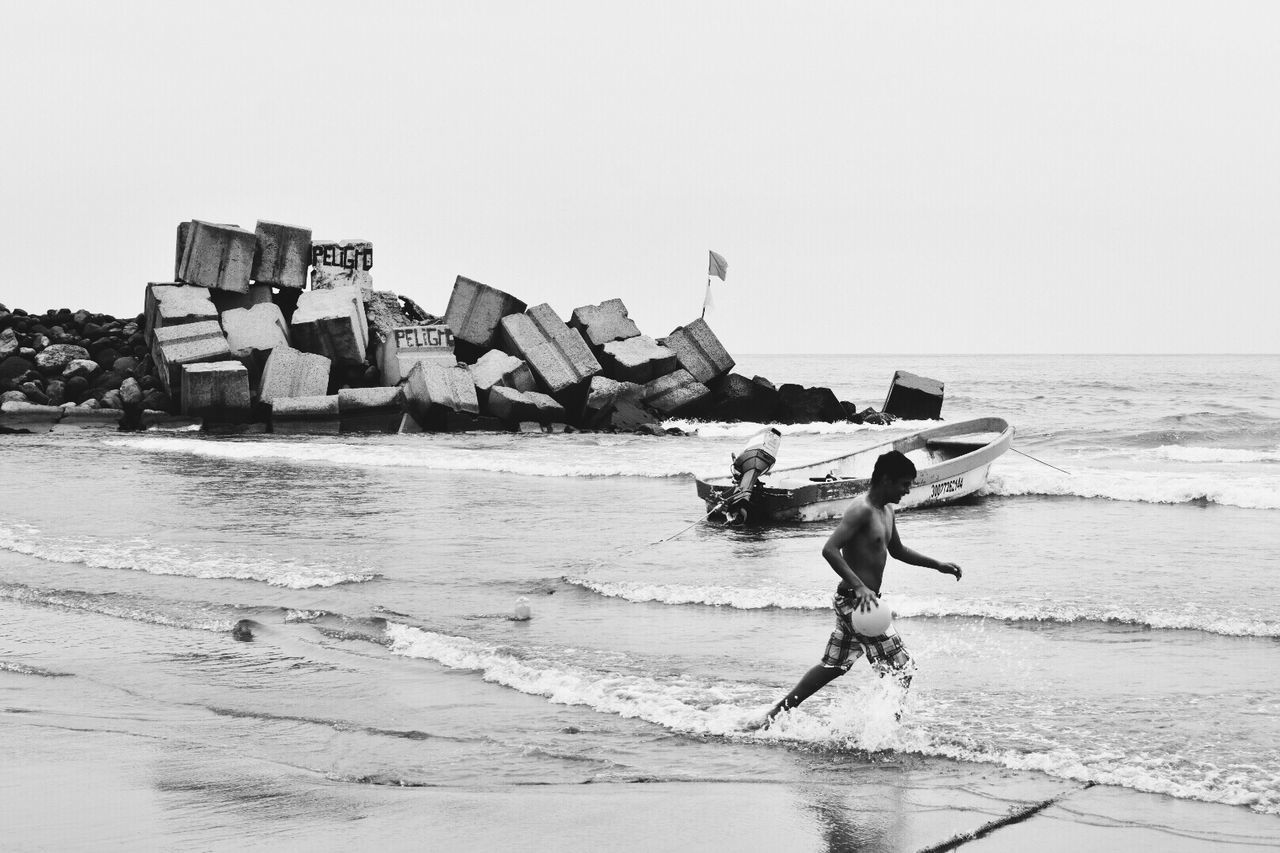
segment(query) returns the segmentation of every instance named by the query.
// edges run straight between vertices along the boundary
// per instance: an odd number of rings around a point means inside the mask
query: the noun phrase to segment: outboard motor
[[[782,436],[779,430],[771,427],[760,431],[750,438],[744,447],[732,460],[730,474],[737,482],[734,490],[712,516],[723,516],[723,523],[737,525],[745,523],[747,516],[747,508],[754,488],[763,476],[769,472],[775,463]]]

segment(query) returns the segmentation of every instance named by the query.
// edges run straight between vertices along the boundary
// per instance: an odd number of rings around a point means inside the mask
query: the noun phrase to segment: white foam
[[[1176,609],[1130,606],[998,601],[949,597],[921,598],[895,593],[884,598],[897,618],[966,617],[998,620],[1069,623],[1086,621],[1116,623],[1170,630],[1195,630],[1229,636],[1258,637],[1280,637],[1280,621],[1269,621],[1255,616],[1219,612],[1192,605]],[[565,575],[564,581],[604,596],[640,603],[726,607],[745,610],[776,608],[803,610],[821,610],[830,607],[830,592],[804,592],[777,586],[745,587],[607,581]]]
[[[201,630],[223,633],[231,631],[238,620],[226,618],[210,618],[206,615],[176,606],[167,611],[153,604],[146,606],[141,602],[76,591],[39,589],[20,585],[0,585],[0,598],[32,604],[93,613],[132,621],[177,628]]]
[[[1170,504],[1202,501],[1253,509],[1280,509],[1280,477],[1243,474],[1228,476],[1216,472],[1192,473],[1073,468],[1070,476],[1050,470],[1011,466],[993,470],[983,493],[1007,496],[1039,495],[1052,496],[1072,496],[1152,503]]]
[[[1264,813],[1280,814],[1280,774],[1233,766],[1226,769],[1186,762],[1176,755],[1150,757],[1137,745],[1127,752],[1111,749],[1088,754],[1054,742],[1037,751],[1005,749],[982,743],[982,734],[969,725],[959,731],[947,723],[961,717],[921,697],[918,690],[905,696],[892,679],[875,679],[809,703],[780,717],[768,731],[747,732],[746,723],[762,718],[773,696],[752,685],[703,681],[691,676],[675,675],[659,678],[616,671],[592,671],[524,649],[516,650],[394,623],[387,627],[392,653],[434,661],[448,668],[478,672],[483,679],[560,704],[584,706],[623,717],[643,719],[675,731],[747,741],[780,741],[833,750],[895,751],[998,765],[1019,770],[1036,770],[1056,777],[1119,786],[1176,797],[1245,806]]]
[[[193,549],[162,545],[136,539],[123,541],[45,536],[38,529],[25,525],[0,525],[0,548],[55,563],[80,564],[95,568],[139,571],[157,575],[170,575],[206,579],[227,579],[257,581],[280,587],[302,589],[368,581],[378,576],[374,573],[357,573],[303,565],[293,561],[243,555],[210,555]]]
[[[1200,463],[1233,463],[1280,462],[1280,447],[1269,450],[1257,450],[1210,447],[1198,447],[1175,445],[1164,445],[1147,451],[1158,458],[1173,461]]]

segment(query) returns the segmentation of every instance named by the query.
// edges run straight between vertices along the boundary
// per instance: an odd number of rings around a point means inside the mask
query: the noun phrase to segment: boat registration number
[[[962,489],[964,482],[963,475],[933,484],[931,497],[936,498],[940,496],[953,493]]]

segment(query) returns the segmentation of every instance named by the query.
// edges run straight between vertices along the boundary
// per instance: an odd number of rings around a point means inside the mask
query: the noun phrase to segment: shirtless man
[[[857,634],[850,623],[853,610],[869,611],[878,600],[887,557],[961,578],[961,567],[929,557],[904,546],[898,537],[893,507],[910,489],[917,472],[913,463],[899,451],[890,451],[877,458],[869,491],[853,502],[823,547],[822,554],[841,580],[833,600],[837,623],[821,662],[809,670],[791,691],[770,710],[760,725],[767,728],[781,712],[795,707],[831,681],[847,672],[857,658],[865,654],[870,665],[882,676],[891,674],[906,687],[911,682],[910,658],[896,630],[892,626],[884,636],[868,637]]]

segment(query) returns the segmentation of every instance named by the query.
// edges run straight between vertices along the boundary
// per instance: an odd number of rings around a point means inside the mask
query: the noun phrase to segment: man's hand
[[[957,564],[950,562],[942,562],[936,569],[939,573],[954,575],[954,576],[958,582],[962,576],[962,570]]]
[[[863,585],[853,592],[856,603],[854,608],[862,612],[869,612],[878,602],[878,596],[870,587]]]

